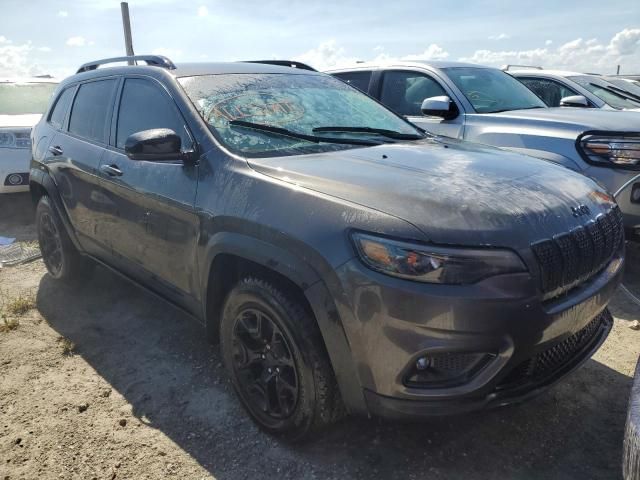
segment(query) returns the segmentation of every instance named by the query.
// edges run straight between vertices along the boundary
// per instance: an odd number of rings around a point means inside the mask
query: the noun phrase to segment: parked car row
[[[640,234],[640,112],[618,111],[597,97],[591,101],[600,108],[549,108],[551,97],[565,98],[565,105],[581,103],[575,96],[590,93],[576,84],[575,90],[564,87],[556,92],[551,81],[545,79],[556,74],[532,69],[506,73],[499,69],[457,62],[396,62],[384,64],[357,64],[352,67],[328,72],[375,98],[397,113],[431,133],[501,147],[554,162],[593,178],[613,194],[623,213],[625,226],[630,238]],[[634,99],[631,94],[619,94],[617,87],[610,87],[607,94],[626,102],[629,107],[640,107],[640,98]],[[591,76],[594,85],[601,81],[599,77]]]
[[[579,172],[591,172],[621,190],[619,176],[635,169],[633,147],[622,124],[636,121],[636,113],[551,109],[521,83],[500,70],[457,64],[404,64],[390,68],[365,66],[333,73],[370,94],[366,95],[337,78],[307,68],[244,62],[177,65],[160,55],[91,61],[61,83],[33,132],[30,184],[43,260],[53,280],[86,282],[95,261],[148,288],[204,323],[208,338],[220,341],[224,363],[240,401],[257,424],[268,432],[298,439],[332,423],[346,413],[397,418],[413,418],[489,408],[523,401],[544,390],[586,361],[604,342],[613,324],[607,305],[622,279],[624,260],[623,214],[608,189]],[[489,144],[505,135],[510,151],[460,140],[470,138]],[[545,156],[556,163],[521,155],[519,151]],[[124,60],[148,65],[109,66]],[[417,123],[441,135],[425,133]]]

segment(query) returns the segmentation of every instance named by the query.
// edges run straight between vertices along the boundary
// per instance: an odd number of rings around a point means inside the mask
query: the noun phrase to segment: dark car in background
[[[543,390],[585,361],[605,340],[613,321],[606,307],[621,279],[624,260],[622,214],[609,193],[588,178],[557,165],[489,147],[428,135],[375,101],[333,77],[308,70],[255,63],[174,64],[164,57],[144,56],[92,62],[61,83],[50,107],[34,130],[31,192],[37,207],[36,222],[45,264],[54,280],[85,279],[95,260],[158,294],[203,322],[210,340],[220,340],[222,357],[238,397],[252,418],[266,431],[298,438],[336,420],[344,413],[412,418],[481,409],[522,401]],[[126,60],[148,62],[146,66],[107,67],[108,62]]]

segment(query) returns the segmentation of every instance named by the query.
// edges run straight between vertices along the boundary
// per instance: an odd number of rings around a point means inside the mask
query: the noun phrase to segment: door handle
[[[116,166],[118,165],[102,165],[100,168],[101,171],[113,177],[118,176],[122,176],[123,172]]]
[[[49,152],[55,156],[58,156],[63,154],[63,149],[59,146],[50,146],[48,150],[49,150]]]

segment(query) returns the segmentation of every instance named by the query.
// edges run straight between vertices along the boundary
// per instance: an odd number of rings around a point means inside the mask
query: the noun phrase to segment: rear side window
[[[559,107],[561,99],[568,96],[576,95],[578,93],[552,80],[537,78],[517,78],[523,83],[539,97],[544,101],[547,106],[552,107]]]
[[[120,102],[120,108],[118,116],[116,146],[123,149],[126,141],[130,135],[141,131],[158,128],[167,128],[172,130],[181,137],[183,146],[191,143],[185,129],[184,121],[173,100],[157,86],[150,81],[142,79],[126,79]]]
[[[365,93],[369,92],[368,91],[369,85],[372,73],[373,72],[367,71],[360,71],[356,72],[346,72],[338,73],[334,74],[335,77]]]
[[[74,101],[69,122],[69,132],[89,140],[107,144],[109,121],[108,115],[111,110],[116,83],[115,79],[102,80],[87,83],[81,85]]]
[[[59,96],[51,113],[49,117],[49,122],[53,127],[58,129],[62,129],[64,125],[64,120],[70,104],[73,97],[74,87],[72,87],[64,90]]]
[[[422,115],[421,108],[422,102],[427,98],[447,95],[442,86],[432,78],[418,72],[404,71],[389,71],[384,74],[380,101],[400,115],[418,116]]]

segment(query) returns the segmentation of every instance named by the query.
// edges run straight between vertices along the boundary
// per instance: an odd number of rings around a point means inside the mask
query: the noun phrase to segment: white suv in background
[[[32,77],[18,79],[0,78],[0,193],[25,192],[29,190],[28,174],[31,156],[31,129],[40,119],[58,82],[51,77]]]
[[[409,61],[395,61],[386,63],[359,63],[351,67],[327,72],[363,91],[415,124],[432,133],[504,148],[558,163],[593,178],[607,188],[616,199],[624,215],[625,227],[634,239],[640,240],[640,116],[637,112],[609,110],[598,108],[548,108],[545,103],[522,83],[500,69],[465,63],[444,61],[413,62]]]

